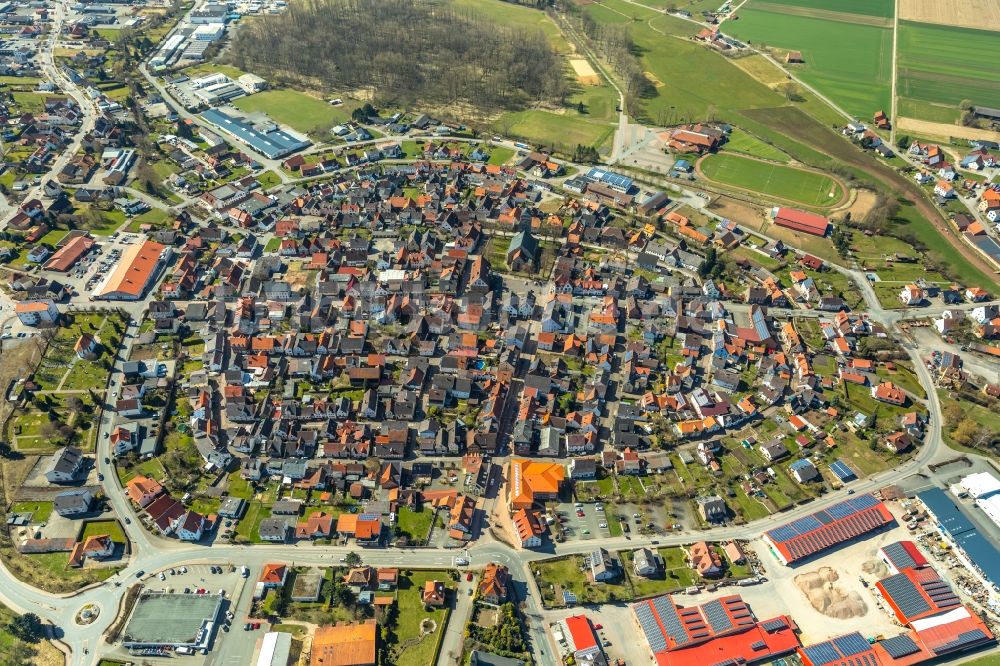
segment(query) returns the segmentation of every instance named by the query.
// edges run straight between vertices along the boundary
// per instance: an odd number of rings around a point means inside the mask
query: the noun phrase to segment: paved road
[[[83,137],[93,129],[99,112],[94,103],[83,91],[56,66],[53,57],[55,47],[61,34],[66,12],[66,0],[62,0],[53,4],[53,21],[43,48],[38,55],[42,70],[49,80],[59,85],[61,89],[75,101],[82,113],[82,121],[72,141],[53,162],[49,170],[41,179],[41,184],[58,174],[78,152]],[[0,220],[0,229],[5,229],[16,210],[4,198]],[[24,200],[41,197],[41,185],[37,185],[26,191]]]

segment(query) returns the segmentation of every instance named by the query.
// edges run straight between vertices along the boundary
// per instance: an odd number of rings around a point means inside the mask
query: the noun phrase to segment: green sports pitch
[[[716,154],[704,158],[699,165],[704,176],[715,182],[810,206],[830,206],[840,202],[845,194],[842,186],[833,179],[823,174],[734,155]]]

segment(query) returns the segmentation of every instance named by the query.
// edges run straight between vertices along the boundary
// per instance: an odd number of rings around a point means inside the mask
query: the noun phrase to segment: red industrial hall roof
[[[829,222],[827,218],[817,214],[790,208],[779,208],[776,213],[774,220],[777,225],[799,231],[821,236],[825,235],[829,227]]]

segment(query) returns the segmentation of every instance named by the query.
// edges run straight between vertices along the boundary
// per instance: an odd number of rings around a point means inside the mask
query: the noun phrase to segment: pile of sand
[[[823,567],[816,571],[805,573],[795,577],[794,581],[816,610],[830,617],[841,619],[846,619],[863,616],[867,613],[867,606],[855,591],[847,592],[834,584],[839,578],[838,572],[829,567]]]
[[[876,579],[881,579],[886,577],[890,574],[888,568],[882,560],[874,559],[863,562],[862,569],[865,573],[870,574]]]

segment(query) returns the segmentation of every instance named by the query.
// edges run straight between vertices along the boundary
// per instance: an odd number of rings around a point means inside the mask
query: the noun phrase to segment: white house
[[[30,326],[49,325],[57,322],[59,318],[59,312],[54,301],[50,299],[41,299],[32,301],[18,302],[15,306],[15,313],[20,321],[24,324]]]

